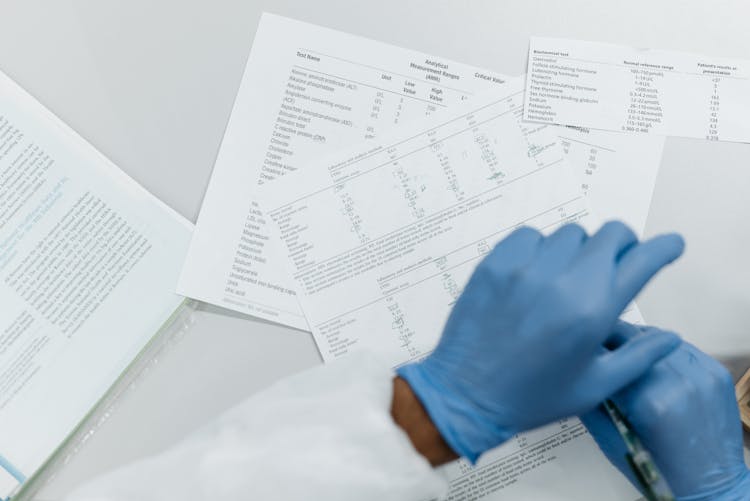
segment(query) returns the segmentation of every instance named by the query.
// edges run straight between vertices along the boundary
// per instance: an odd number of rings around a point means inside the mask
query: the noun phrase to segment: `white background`
[[[319,0],[237,1],[231,0],[0,0],[0,67],[139,182],[194,222],[242,73],[261,11],[265,10],[506,73],[524,73],[529,35],[567,37],[750,59],[750,5],[744,0],[627,0],[510,0]],[[117,411],[52,483],[44,489],[39,499],[56,499],[90,476],[160,450],[239,400],[285,375],[321,363],[310,335],[207,306],[199,312],[195,327],[121,403]],[[649,235],[668,230],[681,231],[688,241],[686,256],[647,290],[639,303],[647,320],[689,336],[707,332],[750,333],[750,224],[750,145],[669,138],[646,231]]]

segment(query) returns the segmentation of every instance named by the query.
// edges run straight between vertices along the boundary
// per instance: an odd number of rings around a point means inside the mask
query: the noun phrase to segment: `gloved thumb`
[[[676,334],[652,328],[647,328],[636,333],[628,338],[613,351],[604,351],[597,360],[594,377],[606,383],[599,386],[604,393],[600,397],[600,401],[616,393],[642,376],[656,363],[680,346],[681,340]]]

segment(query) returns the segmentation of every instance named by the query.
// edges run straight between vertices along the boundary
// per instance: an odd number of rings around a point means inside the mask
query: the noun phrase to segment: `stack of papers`
[[[593,232],[607,219],[622,219],[642,234],[667,134],[718,140],[748,141],[748,67],[746,62],[553,39],[532,39],[527,76],[515,77],[276,16],[263,15],[178,285],[178,293],[311,332],[325,362],[362,350],[376,351],[394,366],[423,358],[435,347],[447,315],[475,266],[495,243],[521,224],[547,232],[574,220]],[[534,496],[535,485],[552,486],[561,499],[635,499],[639,495],[607,464],[579,421],[570,419],[518,437],[484,457],[475,468],[460,461],[443,468],[456,500],[482,491],[481,499],[519,499]],[[633,322],[642,320],[634,305],[624,315]]]
[[[437,342],[446,317],[475,266],[497,241],[522,224],[547,232],[574,220],[593,232],[607,219],[622,219],[642,235],[667,134],[713,140],[750,141],[750,67],[747,62],[554,39],[532,38],[527,76],[515,77],[276,16],[263,15],[178,285],[181,294],[312,332],[325,362],[361,349],[377,352],[395,366],[427,356]],[[452,486],[451,498],[518,499],[534,496],[535,485],[553,486],[557,497],[573,499],[634,499],[640,496],[609,466],[576,418],[519,436],[483,457],[475,468],[459,461],[442,469]],[[634,305],[624,315],[630,321],[642,320]]]
[[[325,362],[361,349],[377,352],[395,366],[425,357],[437,343],[446,317],[475,266],[497,241],[522,224],[547,232],[574,220],[593,232],[606,219],[624,220],[642,235],[667,134],[713,140],[750,141],[750,67],[747,62],[538,37],[531,40],[527,76],[514,77],[276,16],[263,15],[178,285],[181,294],[312,332]],[[640,496],[607,464],[579,421],[570,419],[520,436],[483,457],[475,468],[458,461],[442,469],[452,486],[450,499],[476,498],[497,500],[533,497],[537,485],[552,486],[559,499],[635,499]],[[624,315],[633,322],[642,320],[634,305]]]
[[[300,184],[310,165],[358,144],[364,152],[382,145],[378,137],[395,129],[400,131],[396,137],[407,139],[415,121],[429,117],[422,127],[435,127],[455,116],[503,96],[513,100],[512,116],[532,139],[537,132],[559,139],[555,145],[539,144],[534,146],[554,149],[567,158],[572,172],[567,181],[576,185],[576,193],[589,198],[598,218],[587,223],[593,229],[602,219],[623,219],[638,232],[643,231],[665,139],[655,135],[627,135],[576,127],[546,127],[522,121],[523,80],[421,53],[276,16],[263,15],[205,198],[178,287],[180,294],[309,331],[306,316],[295,297],[296,285],[291,278],[278,241],[271,237],[272,227],[259,203],[262,192],[282,176]],[[453,165],[438,186],[431,184],[430,191],[451,190],[448,175],[471,175],[463,171],[471,162],[446,152],[444,161]],[[497,157],[495,184],[501,183],[511,157]],[[520,138],[514,142],[502,141],[517,152],[530,147]],[[372,191],[371,202],[386,194]]]
[[[263,15],[191,242],[190,225],[136,184],[9,79],[0,73],[0,296],[4,303],[0,326],[0,499],[15,493],[68,438],[183,302],[180,294],[311,332],[326,362],[362,349],[377,352],[395,367],[425,357],[435,346],[446,318],[477,263],[508,233],[525,224],[547,232],[574,220],[593,232],[607,219],[622,219],[642,234],[667,135],[750,143],[750,62],[548,38],[531,39],[527,76],[511,76],[276,16]],[[542,485],[561,499],[635,499],[640,496],[603,457],[579,420],[572,418],[518,436],[482,457],[476,467],[459,460],[441,469],[451,484],[450,499],[534,499]],[[635,304],[623,315],[632,322],[642,320]]]

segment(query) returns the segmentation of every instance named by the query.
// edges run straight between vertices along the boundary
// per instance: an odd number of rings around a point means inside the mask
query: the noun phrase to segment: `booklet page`
[[[189,242],[192,226],[132,180],[7,77],[0,72],[0,300],[3,306],[0,310],[0,498],[4,498],[37,470],[83,419],[183,301],[173,291]]]

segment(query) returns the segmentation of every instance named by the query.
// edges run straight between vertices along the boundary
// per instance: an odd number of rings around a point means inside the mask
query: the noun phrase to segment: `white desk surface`
[[[750,59],[750,4],[745,0],[627,0],[383,0],[364,2],[348,0],[107,0],[3,0],[0,4],[0,67],[143,185],[191,220],[196,218],[261,11],[265,10],[511,74],[524,73],[529,35],[560,36]],[[146,379],[120,403],[119,409],[53,482],[43,489],[38,499],[56,499],[92,475],[162,449],[229,406],[285,375],[321,363],[310,335],[209,307],[199,312],[195,328],[166,355]],[[646,233],[678,229],[688,239],[687,255],[646,291],[639,303],[648,321],[687,335],[707,330],[744,332],[750,329],[750,269],[746,258],[750,244],[750,144],[713,143],[671,138],[667,143]]]

